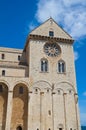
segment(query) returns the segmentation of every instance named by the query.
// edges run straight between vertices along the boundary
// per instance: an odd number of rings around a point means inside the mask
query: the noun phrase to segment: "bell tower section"
[[[73,43],[74,41],[70,35],[66,32],[51,18],[45,22],[30,33],[29,37],[28,37],[26,45],[24,50],[26,51],[27,56],[27,60],[29,67],[29,78],[31,79],[30,94],[30,101],[29,108],[30,112],[29,119],[30,124],[29,125],[29,129],[33,129],[37,128],[39,130],[80,130],[79,112],[78,109],[78,97],[76,83],[75,69],[74,62]],[[31,120],[34,119],[34,121]],[[37,119],[35,118],[38,117]]]

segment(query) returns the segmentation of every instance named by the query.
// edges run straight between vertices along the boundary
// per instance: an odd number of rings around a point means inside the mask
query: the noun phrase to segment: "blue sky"
[[[74,46],[75,62],[76,68],[77,84],[79,96],[79,102],[81,119],[81,123],[82,125],[86,125],[86,44],[86,10],[86,0],[30,0],[0,0],[0,46],[3,47],[18,48],[22,48],[24,47],[27,36],[32,29],[39,25],[50,17],[50,16],[71,35],[75,40]]]

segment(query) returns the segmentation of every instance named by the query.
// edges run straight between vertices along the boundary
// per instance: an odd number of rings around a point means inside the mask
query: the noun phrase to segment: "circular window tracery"
[[[45,44],[44,47],[44,51],[47,55],[51,57],[55,57],[58,56],[61,52],[61,50],[58,44],[56,43],[49,43],[49,42]]]

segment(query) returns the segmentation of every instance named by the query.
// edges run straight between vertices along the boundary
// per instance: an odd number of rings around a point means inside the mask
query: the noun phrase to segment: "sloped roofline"
[[[25,51],[27,46],[28,46],[28,43],[30,39],[35,39],[34,38],[34,36],[36,36],[37,37],[37,35],[34,34],[31,34],[32,32],[44,24],[51,19],[52,19],[54,23],[66,33],[70,38],[70,40],[71,42],[69,43],[73,43],[74,42],[73,38],[61,27],[59,26],[61,25],[58,25],[56,21],[51,17],[44,22],[35,28],[29,33],[27,37],[25,46],[23,51]],[[69,39],[63,38],[58,38],[56,39],[61,39],[69,41]],[[38,35],[39,38],[40,37],[42,37],[41,35]],[[44,37],[48,37],[47,36],[43,36],[43,37],[43,40],[44,38]],[[32,38],[32,37],[33,37],[33,38]]]
[[[51,17],[45,21],[33,29],[29,34],[30,34],[35,30],[40,27],[44,24],[51,19],[53,20],[56,25],[60,28],[72,39],[72,36],[67,33],[55,20]]]

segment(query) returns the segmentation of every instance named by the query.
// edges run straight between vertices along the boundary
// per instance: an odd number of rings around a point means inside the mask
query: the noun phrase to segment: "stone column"
[[[10,130],[11,122],[12,109],[12,105],[13,93],[12,91],[9,91],[8,94],[7,107],[6,119],[6,123],[5,130]]]

